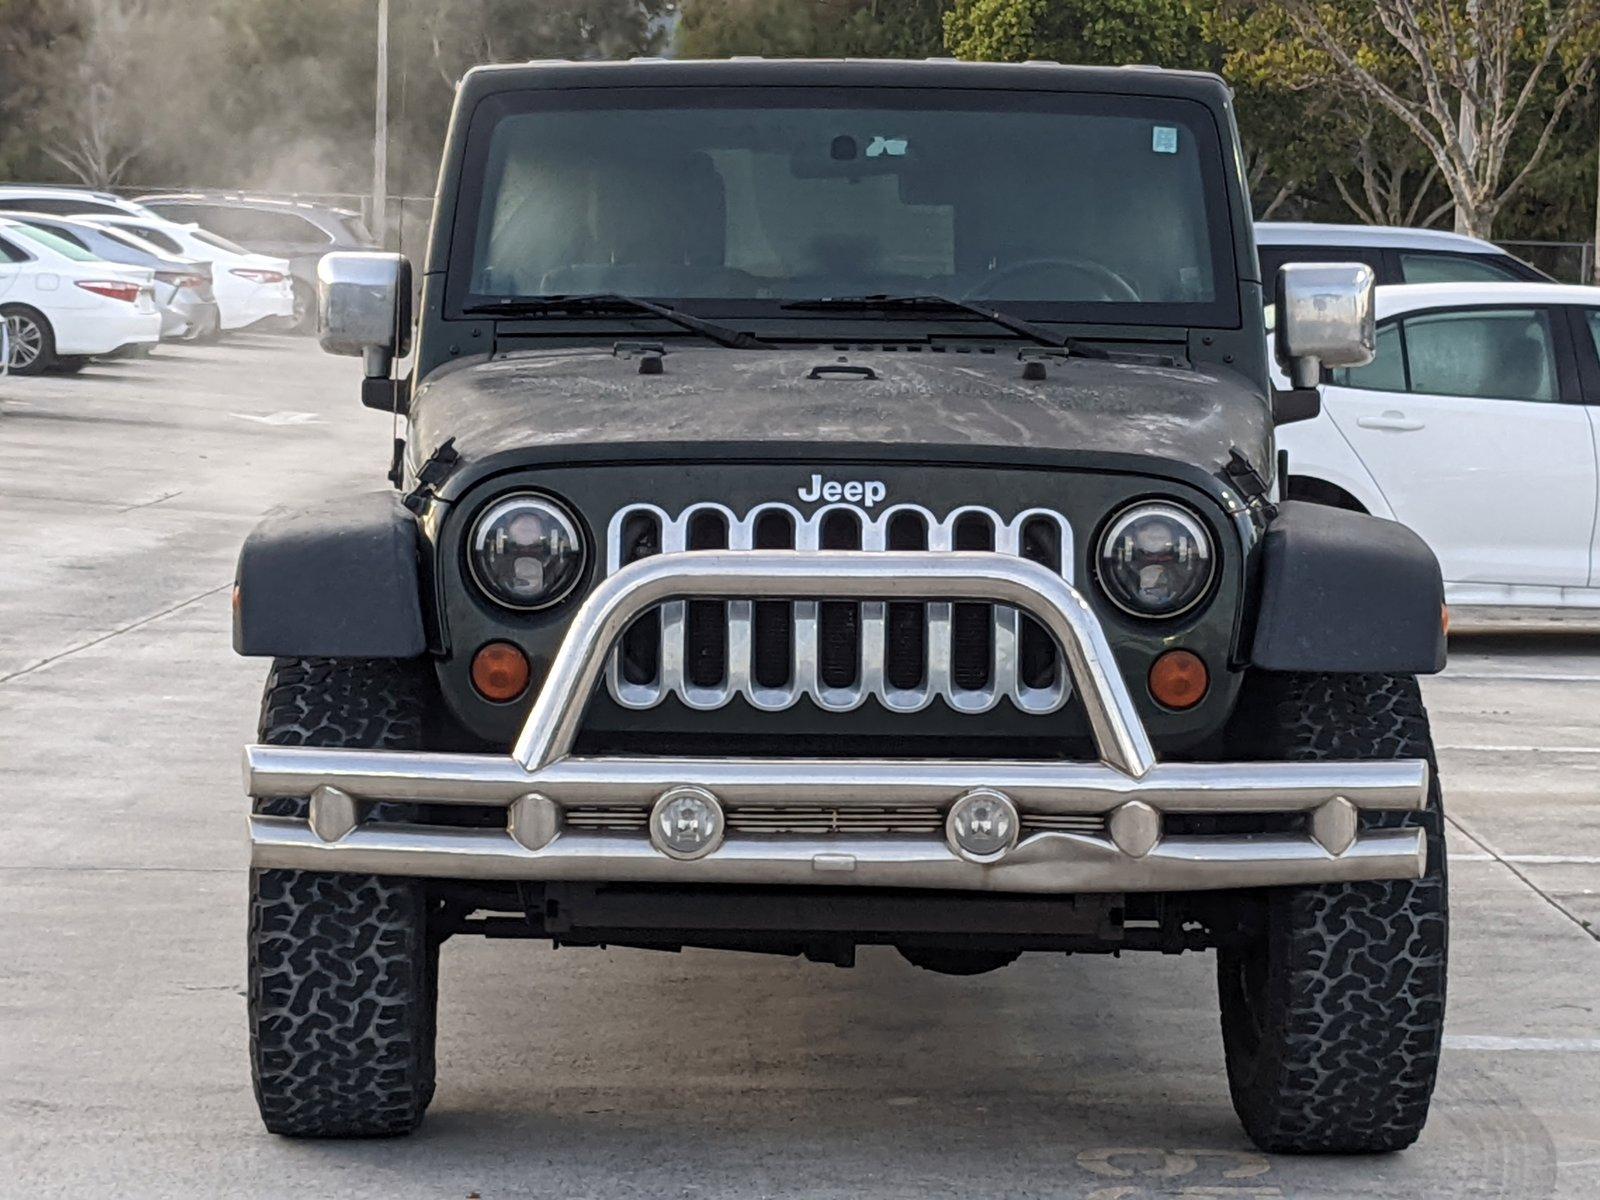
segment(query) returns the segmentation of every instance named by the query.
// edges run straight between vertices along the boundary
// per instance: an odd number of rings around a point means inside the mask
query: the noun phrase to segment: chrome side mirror
[[[1309,388],[1318,385],[1322,369],[1359,366],[1371,361],[1375,353],[1374,273],[1369,266],[1357,263],[1341,264],[1288,263],[1280,269],[1275,284],[1275,357],[1295,388]]]
[[[317,266],[318,329],[321,347],[330,354],[362,356],[367,378],[388,378],[394,359],[409,353],[411,333],[412,279],[410,262],[401,254],[381,252],[332,252],[323,256]]]

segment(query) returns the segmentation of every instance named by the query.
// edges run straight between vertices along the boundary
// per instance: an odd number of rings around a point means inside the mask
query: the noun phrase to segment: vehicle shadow
[[[1524,1131],[1451,1119],[1448,1079],[1433,1123],[1417,1151],[1385,1159],[1273,1159],[1254,1151],[1236,1123],[1226,1091],[1209,958],[1031,956],[999,973],[963,980],[926,974],[885,951],[869,951],[854,972],[780,960],[519,948],[512,956],[532,972],[505,970],[505,944],[447,954],[438,1097],[421,1131],[404,1141],[292,1147],[400,1181],[447,1181],[462,1194],[765,1196],[1077,1196],[1098,1200],[1180,1195],[1353,1197],[1404,1194],[1532,1194],[1549,1147]]]

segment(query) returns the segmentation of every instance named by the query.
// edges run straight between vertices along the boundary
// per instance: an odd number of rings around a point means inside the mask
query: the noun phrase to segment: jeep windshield
[[[852,297],[941,296],[974,301],[1037,321],[1228,327],[1238,325],[1238,293],[1221,137],[1204,105],[1176,98],[982,90],[835,88],[634,88],[499,94],[478,105],[465,148],[449,278],[449,308],[516,312],[515,299],[603,294],[643,297],[708,316],[772,317],[789,323],[839,320],[844,308],[793,303]],[[889,305],[876,315],[885,320],[961,320],[960,311]]]

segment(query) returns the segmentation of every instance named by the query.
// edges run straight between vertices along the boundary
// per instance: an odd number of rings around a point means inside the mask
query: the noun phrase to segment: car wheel
[[[293,314],[291,320],[292,330],[297,333],[309,335],[317,332],[317,307],[315,291],[309,286],[297,280],[292,284],[293,298]]]
[[[247,977],[252,1074],[261,1117],[270,1132],[297,1137],[375,1137],[408,1133],[420,1123],[434,1092],[438,953],[440,939],[430,927],[428,891],[421,880],[359,874],[269,869],[251,871]],[[266,743],[393,749],[422,749],[424,716],[438,703],[436,679],[425,661],[280,659],[272,667],[263,701],[260,736]],[[257,801],[255,811],[268,815],[304,815],[304,798]]]
[[[1271,1153],[1378,1153],[1399,1150],[1417,1139],[1425,1123],[1438,1069],[1445,1007],[1448,917],[1441,795],[1433,770],[1427,810],[1363,814],[1362,828],[1420,827],[1426,832],[1427,860],[1423,878],[1268,890],[1252,895],[1253,914],[1238,938],[1218,952],[1218,981],[1227,1072],[1235,1110],[1253,1143]],[[1413,676],[1257,673],[1248,680],[1234,724],[1238,757],[1283,761],[1403,758],[1434,760],[1428,718]]]
[[[0,316],[5,322],[10,355],[9,369],[15,375],[36,375],[51,369],[56,361],[54,334],[48,320],[35,310],[18,305],[0,306]]]

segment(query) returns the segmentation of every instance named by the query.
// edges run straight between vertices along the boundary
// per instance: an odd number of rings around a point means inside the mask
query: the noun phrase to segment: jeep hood
[[[1219,476],[1235,447],[1264,475],[1270,474],[1271,423],[1267,404],[1240,376],[1115,359],[1047,358],[1045,381],[1026,381],[1015,352],[845,351],[823,347],[744,351],[709,347],[671,348],[659,374],[640,374],[638,358],[597,347],[516,352],[460,363],[429,375],[412,400],[409,454],[413,468],[451,437],[461,461],[447,491],[456,493],[468,478],[524,463],[622,458],[922,458],[928,461],[961,460],[964,450],[985,461],[1038,461],[1039,456],[1154,456]],[[876,378],[828,372],[839,367],[869,368]]]

